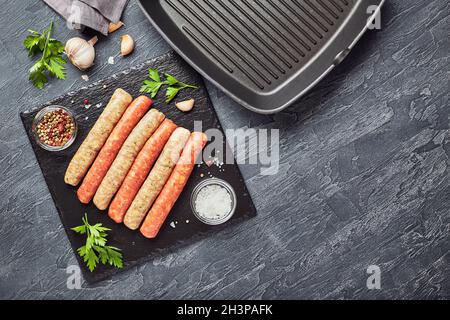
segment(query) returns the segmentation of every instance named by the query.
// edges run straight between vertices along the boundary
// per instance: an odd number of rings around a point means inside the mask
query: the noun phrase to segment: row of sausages
[[[178,127],[162,113],[155,109],[150,109],[153,101],[144,95],[134,99],[124,89],[117,89],[97,121],[70,162],[65,175],[65,183],[76,187],[81,183],[76,194],[81,202],[87,204],[92,200],[99,210],[108,210],[109,216],[118,223],[123,223],[132,230],[139,229],[146,238],[155,238],[186,184],[193,170],[195,161],[207,142],[206,134],[199,132],[191,132],[184,128]]]

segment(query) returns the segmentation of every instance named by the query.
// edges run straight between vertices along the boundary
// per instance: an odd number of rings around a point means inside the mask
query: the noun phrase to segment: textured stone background
[[[66,288],[66,267],[76,262],[18,116],[18,112],[84,85],[79,72],[70,67],[67,81],[53,81],[42,91],[35,89],[26,79],[30,61],[21,44],[27,28],[43,29],[51,19],[55,20],[57,38],[66,40],[77,33],[67,30],[62,20],[39,0],[12,1],[0,0],[2,10],[0,22],[0,86],[3,98],[0,121],[0,212],[0,298],[107,298],[388,298],[450,298],[450,130],[449,53],[450,3],[445,0],[388,1],[383,12],[383,29],[366,35],[347,59],[309,95],[287,110],[274,116],[260,116],[244,110],[212,86],[207,86],[225,128],[251,127],[281,129],[281,169],[278,175],[271,177],[259,176],[259,167],[241,166],[258,211],[258,217],[190,246],[177,250],[92,287],[71,291]],[[126,31],[134,36],[138,43],[136,52],[127,59],[117,59],[116,65],[107,65],[107,57],[116,54],[120,32],[99,43],[96,65],[89,73],[91,82],[168,51],[169,47],[151,26],[133,0],[125,12]],[[380,265],[382,272],[382,291],[369,291],[366,287],[366,268],[372,264]]]

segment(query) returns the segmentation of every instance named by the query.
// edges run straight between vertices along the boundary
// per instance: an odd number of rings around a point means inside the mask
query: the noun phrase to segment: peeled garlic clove
[[[116,31],[121,28],[124,24],[122,21],[118,21],[120,22],[114,23],[111,22],[108,27],[108,33],[110,34]]]
[[[178,109],[183,112],[188,112],[192,110],[194,106],[195,102],[194,98],[189,100],[181,102],[179,102],[175,104]]]
[[[135,45],[135,43],[133,39],[130,35],[126,34],[121,37],[121,52],[122,56],[126,56],[130,54],[134,49]]]
[[[88,41],[79,37],[75,37],[67,41],[65,48],[65,51],[69,59],[72,63],[74,65],[81,70],[85,70],[92,66],[95,58],[95,52],[94,45],[98,40],[97,36]]]

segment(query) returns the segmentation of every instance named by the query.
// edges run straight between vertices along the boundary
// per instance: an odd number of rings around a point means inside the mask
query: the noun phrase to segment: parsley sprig
[[[43,53],[41,57],[29,70],[29,79],[37,88],[42,89],[48,81],[47,73],[48,74],[59,79],[65,79],[66,77],[65,67],[66,61],[62,56],[64,49],[64,45],[59,41],[51,37],[53,30],[53,22],[51,22],[49,27],[41,33],[33,30],[27,30],[31,34],[26,37],[23,44],[28,51],[29,56],[32,57],[39,53]]]
[[[98,223],[90,226],[87,215],[86,213],[82,220],[84,224],[70,229],[80,234],[86,234],[87,237],[85,245],[77,249],[78,254],[83,258],[89,269],[92,272],[100,261],[104,265],[108,264],[118,268],[123,268],[122,254],[120,249],[115,247],[106,245],[107,241],[107,233],[110,229],[102,226],[102,224]]]
[[[144,80],[143,84],[139,92],[144,92],[150,94],[151,98],[155,98],[158,93],[163,86],[167,85],[166,98],[166,103],[170,103],[176,96],[181,90],[189,88],[194,89],[198,89],[198,86],[193,85],[184,83],[180,81],[173,76],[169,74],[165,73],[165,81],[162,80],[158,70],[150,68],[149,71],[149,79]]]

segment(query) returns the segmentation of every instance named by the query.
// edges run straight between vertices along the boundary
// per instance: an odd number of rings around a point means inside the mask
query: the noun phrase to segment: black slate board
[[[195,121],[202,121],[203,129],[217,128],[223,131],[204,86],[202,78],[177,55],[171,52],[167,54],[93,84],[89,86],[62,96],[29,111],[21,113],[23,123],[66,232],[74,251],[84,244],[85,238],[75,233],[69,229],[80,224],[82,217],[86,211],[91,222],[100,223],[113,230],[109,232],[109,244],[119,247],[123,250],[124,260],[124,270],[137,264],[150,260],[156,253],[160,254],[194,241],[198,241],[212,233],[216,232],[230,224],[239,222],[256,214],[256,210],[244,182],[238,166],[232,164],[224,165],[221,170],[216,166],[196,166],[188,183],[156,239],[150,240],[143,237],[139,231],[130,231],[125,226],[116,224],[108,218],[107,213],[99,211],[92,203],[86,206],[79,202],[76,195],[76,188],[64,184],[64,174],[70,160],[106,105],[116,88],[121,87],[135,97],[140,95],[139,90],[141,83],[147,76],[149,67],[165,71],[188,83],[195,83],[201,86],[200,90],[182,92],[176,100],[193,98],[197,101],[194,110],[188,114],[181,113],[173,104],[168,105],[164,104],[164,94],[162,90],[155,100],[154,107],[161,111],[178,125],[193,131]],[[200,181],[211,175],[228,181],[234,188],[238,197],[236,213],[228,223],[215,227],[204,225],[195,218],[190,209],[190,193]],[[34,116],[41,108],[53,104],[65,106],[74,112],[79,127],[76,142],[69,148],[61,152],[53,153],[44,150],[37,145],[31,132],[31,127]],[[120,270],[105,266],[100,266],[91,273],[77,254],[76,255],[85,279],[89,283],[98,282],[116,273]],[[89,99],[92,108],[84,109],[84,99]],[[177,221],[176,228],[169,226],[172,221]],[[100,102],[102,107],[96,107]]]

